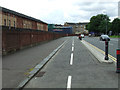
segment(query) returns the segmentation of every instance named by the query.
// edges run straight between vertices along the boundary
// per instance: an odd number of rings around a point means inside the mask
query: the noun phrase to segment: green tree
[[[99,32],[104,33],[105,35],[106,31],[106,21],[105,20],[101,21],[101,22],[98,28]]]
[[[84,29],[89,30],[89,23],[85,26],[86,28]]]
[[[115,18],[112,23],[111,28],[112,33],[118,35],[116,34],[120,33],[120,19],[119,18]]]
[[[103,20],[103,22],[102,20],[99,26],[98,29],[101,33],[107,34],[106,33],[108,34],[110,30],[111,24],[111,23],[105,20]]]
[[[110,19],[109,18],[107,15],[101,14],[99,14],[96,16],[91,17],[90,22],[88,25],[88,29],[90,33],[91,31],[97,33],[105,33],[106,29],[106,25],[109,24]]]

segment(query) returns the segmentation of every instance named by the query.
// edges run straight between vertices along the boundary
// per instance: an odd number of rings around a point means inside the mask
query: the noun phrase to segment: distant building
[[[72,32],[73,28],[70,26],[66,26],[54,24],[48,24],[48,31],[53,32],[55,32],[63,34],[72,34]]]
[[[48,24],[42,21],[26,15],[19,13],[15,11],[10,10],[2,7],[0,7],[1,11],[0,9],[0,26],[8,26],[9,28],[12,27],[18,28],[31,29],[39,30],[48,31]]]
[[[76,34],[87,34],[88,32],[89,31],[85,29],[87,24],[88,24],[88,22],[80,23],[71,23],[67,22],[63,25],[65,26],[69,26],[73,27],[73,33]]]

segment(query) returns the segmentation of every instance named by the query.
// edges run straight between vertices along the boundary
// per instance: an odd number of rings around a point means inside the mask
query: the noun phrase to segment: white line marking
[[[74,44],[71,45],[74,46]]]
[[[115,44],[111,44],[109,41],[109,45],[113,45]],[[105,42],[100,42],[103,43],[105,44]]]
[[[73,39],[73,43],[74,45],[74,41]]]
[[[72,43],[72,46],[74,46],[74,40]]]
[[[74,47],[72,47],[72,51],[74,51]]]
[[[68,76],[67,86],[67,90],[71,90],[71,82],[72,76]]]
[[[110,45],[114,45],[112,44],[110,43]]]
[[[118,38],[117,41],[116,39],[112,39],[110,40],[116,41],[118,42]]]
[[[74,64],[73,63],[73,53],[71,53],[70,65]]]

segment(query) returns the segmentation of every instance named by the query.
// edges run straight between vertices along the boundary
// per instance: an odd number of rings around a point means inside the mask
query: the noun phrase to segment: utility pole
[[[106,36],[107,34],[107,13],[106,15]]]
[[[106,10],[105,11],[104,9],[103,14],[106,15],[105,19],[106,23],[106,29],[105,33],[107,34],[107,17]]]

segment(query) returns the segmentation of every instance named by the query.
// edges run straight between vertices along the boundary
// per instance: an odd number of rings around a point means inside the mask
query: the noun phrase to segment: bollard
[[[105,60],[109,60],[108,53],[108,45],[109,41],[107,40],[105,40]]]
[[[117,68],[116,73],[120,73],[120,49],[118,49],[116,50],[117,58]]]

